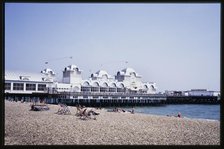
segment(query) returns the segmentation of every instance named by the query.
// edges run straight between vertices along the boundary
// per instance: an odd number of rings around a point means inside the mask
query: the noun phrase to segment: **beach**
[[[109,112],[105,109],[96,109],[95,111],[100,114],[96,116],[96,120],[92,119],[83,120],[76,116],[76,107],[69,107],[72,115],[60,115],[55,113],[58,111],[59,106],[47,104],[50,110],[46,111],[31,111],[30,103],[12,102],[5,100],[5,145],[220,145],[220,121],[212,120],[200,120],[185,118],[172,117],[135,113],[136,114]]]

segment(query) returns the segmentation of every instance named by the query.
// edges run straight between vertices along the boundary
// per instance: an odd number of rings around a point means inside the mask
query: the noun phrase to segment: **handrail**
[[[146,97],[144,96],[157,97],[166,97],[166,95],[160,94],[155,94],[139,93],[132,93],[116,92],[61,92],[60,95],[64,95],[77,96],[89,96],[87,95],[92,96],[131,96],[129,97],[141,96]]]

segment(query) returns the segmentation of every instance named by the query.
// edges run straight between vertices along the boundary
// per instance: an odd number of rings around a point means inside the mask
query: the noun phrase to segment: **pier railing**
[[[117,92],[111,93],[113,92],[62,92],[58,94],[63,95],[78,96],[123,96],[136,97],[140,96],[145,97],[151,96],[149,97],[166,97],[166,95],[162,94],[155,94],[139,93],[131,93]]]

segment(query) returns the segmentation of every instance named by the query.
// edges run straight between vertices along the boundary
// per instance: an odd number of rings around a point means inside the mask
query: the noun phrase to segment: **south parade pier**
[[[215,104],[220,103],[220,94],[219,92],[203,90],[194,90],[182,92],[172,92],[158,93],[156,83],[154,82],[141,82],[141,76],[132,68],[126,68],[119,71],[113,76],[109,75],[105,70],[100,70],[95,73],[92,73],[88,79],[82,79],[82,70],[75,65],[69,65],[63,69],[63,78],[59,81],[52,69],[47,68],[39,73],[34,73],[19,71],[5,71],[5,99],[12,101],[22,101],[31,102],[44,101],[52,104],[65,103],[69,105],[80,105],[101,107],[102,106],[140,106],[151,105],[170,104],[193,103],[202,103]]]

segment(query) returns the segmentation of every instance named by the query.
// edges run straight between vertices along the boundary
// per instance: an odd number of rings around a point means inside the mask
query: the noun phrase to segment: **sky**
[[[220,91],[220,3],[177,4],[173,3],[167,4],[163,3],[157,4],[153,3],[143,4],[130,3],[116,4],[107,4],[95,3],[91,4],[65,3],[5,3],[5,69],[14,71],[18,70],[38,73],[45,68],[50,68],[54,70],[60,80],[62,77],[62,72],[65,67],[71,64],[78,66],[82,71],[82,75],[83,79],[88,79],[92,73],[102,70],[107,71],[109,75],[114,76],[119,71],[127,67],[131,67],[141,76],[143,82],[155,82],[160,93],[166,90],[176,90],[205,89],[216,91]]]

